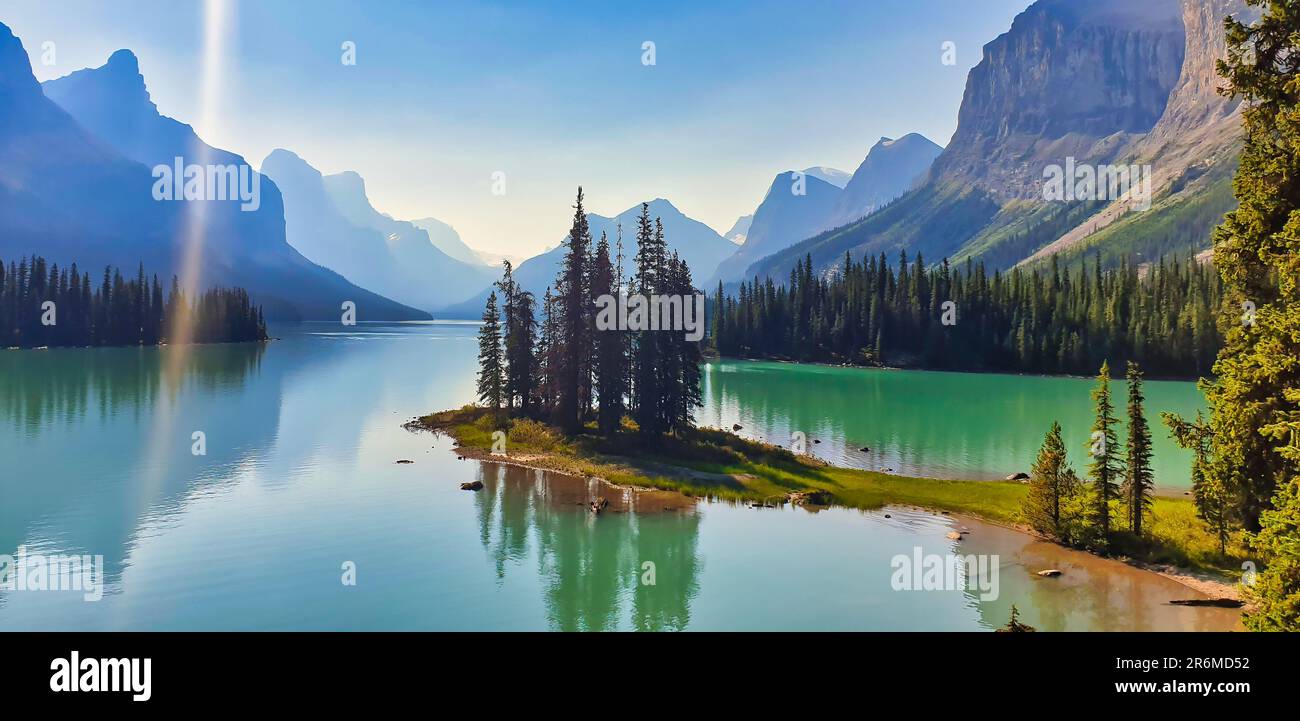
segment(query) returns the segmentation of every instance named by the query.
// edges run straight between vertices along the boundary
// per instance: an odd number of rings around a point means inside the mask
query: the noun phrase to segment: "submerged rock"
[[[830,505],[833,500],[833,496],[830,492],[823,490],[811,490],[794,492],[787,495],[786,501],[794,505]]]
[[[1204,607],[1241,608],[1245,603],[1237,599],[1225,598],[1211,598],[1209,599],[1191,599],[1173,600],[1169,603],[1176,605]]]
[[[733,424],[732,429],[733,431],[737,431],[742,430],[743,426],[739,424]]]
[[[481,481],[475,480],[476,481],[461,483],[460,486],[461,490],[477,491],[482,489],[484,485]]]
[[[1036,571],[1036,575],[1043,577],[1057,577],[1063,574],[1061,570],[1055,569],[1045,569],[1045,570]]]
[[[397,464],[412,464],[415,462],[414,461],[407,459],[400,459],[395,462]]]

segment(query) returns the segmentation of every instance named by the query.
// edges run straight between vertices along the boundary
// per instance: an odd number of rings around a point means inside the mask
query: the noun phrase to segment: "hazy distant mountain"
[[[352,171],[326,177],[296,154],[277,148],[262,162],[262,171],[279,185],[285,195],[285,224],[289,242],[311,260],[337,271],[354,282],[420,309],[435,310],[469,297],[488,284],[495,273],[485,266],[467,264],[449,257],[430,242],[427,232],[406,221],[398,221],[373,209],[366,195],[363,178]]]
[[[662,219],[665,240],[670,250],[676,251],[690,267],[696,287],[701,289],[703,280],[713,273],[720,261],[734,251],[735,246],[706,225],[683,214],[666,199],[656,199],[649,202],[649,216]],[[618,227],[621,223],[625,275],[631,275],[633,259],[637,250],[635,229],[642,208],[639,204],[611,218],[588,212],[587,217],[594,243],[603,232],[607,234],[611,249],[611,255],[615,253]],[[540,299],[547,287],[553,285],[566,248],[561,244],[520,264],[514,270],[514,279]],[[442,316],[461,318],[477,318],[482,312],[489,290],[486,286],[478,295],[466,302],[446,309]],[[822,182],[810,178],[810,182]]]
[[[825,227],[834,227],[861,219],[905,193],[924,177],[933,162],[944,149],[920,134],[910,133],[895,140],[883,137],[870,149],[866,157],[846,185],[837,202],[833,215]]]
[[[848,173],[837,169],[824,166],[812,166],[801,171],[806,175],[812,176],[841,189],[845,188],[852,176]]]
[[[776,177],[754,215],[743,244],[719,266],[716,273],[708,279],[708,287],[712,288],[718,281],[729,282],[741,280],[750,264],[826,229],[843,190],[809,173],[800,178],[791,170]]]
[[[753,220],[753,214],[748,214],[740,217],[727,232],[723,234],[726,239],[738,245],[743,244],[747,236]]]
[[[496,272],[471,253],[468,261],[457,259],[444,252],[433,240],[429,231],[413,222],[397,220],[373,208],[369,201],[363,178],[352,170],[323,177],[327,193],[335,205],[352,224],[377,230],[384,234],[388,246],[400,268],[422,285],[436,283],[439,287],[431,296],[430,310],[463,300],[496,277]],[[432,218],[427,218],[443,242],[451,239],[463,246],[453,228]]]
[[[410,221],[414,225],[426,231],[431,242],[442,252],[455,259],[471,265],[479,265],[494,266],[499,264],[489,263],[476,251],[466,245],[452,226],[435,218],[429,217]]]
[[[271,318],[339,318],[342,301],[356,301],[362,319],[424,318],[428,315],[352,285],[338,275],[309,262],[284,241],[281,198],[275,184],[260,178],[258,210],[242,212],[239,200],[154,201],[152,166],[182,156],[186,162],[244,164],[241,157],[205,145],[188,126],[157,114],[131,52],[117,51],[106,66],[47,82],[44,92],[32,73],[28,55],[6,25],[0,24],[0,229],[0,254],[8,259],[36,252],[65,265],[74,261],[94,276],[111,263],[129,272],[140,263],[163,278],[180,273],[187,245],[193,242],[202,285],[244,286]]]
[[[504,261],[509,261],[513,266],[517,266],[527,260],[530,256],[523,255],[515,253],[504,253],[482,250],[474,250],[475,254],[480,258],[481,262],[497,271],[502,267]]]

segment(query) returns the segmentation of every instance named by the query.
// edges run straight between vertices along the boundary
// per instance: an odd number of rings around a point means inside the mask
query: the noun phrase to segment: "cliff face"
[[[1216,70],[1216,60],[1226,57],[1227,48],[1223,19],[1230,15],[1245,23],[1257,19],[1258,11],[1242,0],[1181,0],[1181,21],[1185,31],[1184,59],[1178,79],[1163,113],[1150,132],[1135,142],[1123,160],[1151,166],[1152,192],[1158,196],[1177,181],[1183,188],[1171,200],[1176,203],[1185,203],[1208,190],[1209,180],[1222,174],[1224,168],[1234,163],[1241,137],[1239,101],[1222,96],[1217,92],[1223,83]],[[1129,210],[1129,202],[1121,200],[1107,206],[1086,221],[1024,259],[1026,263],[1038,261],[1056,253],[1073,252],[1104,240],[1105,235],[1096,235],[1123,218]],[[1208,241],[1210,226],[1193,231]]]
[[[931,180],[970,184],[1005,200],[1040,195],[1043,163],[1060,163],[1067,155],[1102,163],[1125,150],[1133,138],[1149,132],[1164,113],[1183,64],[1185,46],[1179,0],[1104,0],[1079,4],[1071,0],[1041,0],[1016,17],[1009,31],[985,45],[982,61],[969,74],[955,135],[932,169]]]
[[[1178,135],[1199,130],[1208,124],[1216,124],[1234,115],[1239,102],[1222,96],[1216,90],[1223,84],[1216,71],[1216,60],[1226,57],[1227,49],[1223,20],[1228,15],[1243,19],[1257,15],[1246,5],[1245,0],[1182,0],[1182,22],[1185,29],[1185,57],[1178,82],[1170,97],[1165,112],[1151,133],[1152,139],[1167,141]]]
[[[753,264],[746,274],[783,278],[798,259],[810,254],[820,269],[834,268],[846,253],[923,252],[926,258],[987,259],[995,268],[1115,241],[1134,257],[1161,252],[1197,252],[1207,245],[1210,225],[1217,219],[1241,137],[1238,104],[1219,95],[1215,63],[1225,52],[1223,17],[1230,14],[1248,23],[1253,17],[1244,0],[1039,0],[1015,18],[1009,30],[985,46],[982,60],[969,74],[956,132],[920,187],[864,220],[820,234]],[[1043,204],[1043,168],[1072,156],[1080,163],[1149,163],[1154,197],[1165,223],[1150,221],[1155,215],[1127,214],[1127,201],[1119,200],[1090,215],[1067,204]],[[1116,232],[1098,233],[1122,218]],[[1207,198],[1213,199],[1215,214],[1206,210]]]

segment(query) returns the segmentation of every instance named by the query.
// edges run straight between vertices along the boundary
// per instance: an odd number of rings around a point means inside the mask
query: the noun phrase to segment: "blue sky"
[[[364,175],[373,205],[402,220],[434,216],[454,225],[468,243],[481,249],[530,255],[559,242],[567,229],[575,187],[583,184],[590,210],[610,216],[644,200],[666,197],[686,213],[724,233],[738,216],[752,212],[777,172],[820,164],[852,172],[877,138],[916,131],[944,145],[954,130],[967,71],[980,60],[981,46],[1005,30],[1030,0],[862,0],[839,2],[606,2],[498,3],[484,2],[136,0],[0,0],[0,18],[23,41],[41,81],[104,62],[114,49],[134,50],[154,100],[163,113],[192,124],[205,140],[259,163],[276,146],[292,150],[326,173],[354,170]],[[205,22],[225,30],[211,34],[215,66],[204,69]],[[56,64],[41,65],[41,43],[55,42]],[[655,42],[656,65],[642,65],[642,43]],[[492,173],[505,172],[506,195],[492,195]],[[356,43],[356,65],[341,63],[344,41]],[[943,42],[956,45],[956,66],[941,63]],[[204,88],[211,99],[210,113],[203,113]]]

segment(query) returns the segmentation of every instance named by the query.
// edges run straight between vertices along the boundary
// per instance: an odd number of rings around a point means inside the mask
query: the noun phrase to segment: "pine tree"
[[[565,433],[572,434],[580,430],[584,408],[590,404],[590,341],[593,306],[589,293],[588,267],[591,241],[591,236],[583,204],[583,191],[578,188],[573,223],[565,241],[566,251],[556,283],[556,299],[560,311],[555,351],[558,363],[556,397],[555,422]]]
[[[499,313],[495,290],[488,297],[482,319],[482,324],[479,331],[479,370],[477,382],[477,390],[480,401],[486,404],[493,411],[493,415],[500,421],[504,395],[503,366]]]
[[[1248,629],[1258,631],[1300,631],[1300,478],[1292,476],[1281,488],[1273,499],[1274,509],[1263,512],[1261,520],[1261,531],[1253,538],[1253,547],[1267,559],[1265,569],[1257,575],[1254,585],[1248,587],[1248,592],[1254,603],[1254,608],[1245,615],[1243,620]]]
[[[1022,505],[1022,512],[1032,528],[1049,538],[1068,543],[1072,541],[1072,525],[1070,515],[1070,504],[1078,489],[1078,478],[1068,464],[1066,448],[1061,435],[1061,428],[1058,422],[1054,422],[1045,437],[1035,462],[1032,467],[1028,493]]]
[[[504,302],[502,307],[504,343],[504,403],[510,408],[518,407],[525,416],[532,416],[536,404],[537,358],[533,350],[536,344],[537,324],[535,317],[535,300],[532,293],[522,288],[513,278],[513,269],[510,261],[503,261],[503,278],[495,284],[501,292]]]
[[[625,408],[624,399],[625,358],[622,331],[617,328],[617,324],[597,324],[594,333],[594,385],[599,400],[597,422],[601,433],[607,436],[613,436],[621,426]],[[618,289],[607,237],[604,232],[597,243],[592,266],[591,294],[594,299],[605,297],[617,299]]]
[[[1135,536],[1141,536],[1144,516],[1150,511],[1154,486],[1153,472],[1151,467],[1152,443],[1149,426],[1144,415],[1143,405],[1144,399],[1142,387],[1143,376],[1139,365],[1129,360],[1126,371],[1128,388],[1126,465],[1123,491],[1128,517],[1128,526]]]
[[[648,439],[657,436],[661,431],[661,371],[662,355],[660,345],[660,334],[653,331],[642,331],[635,334],[634,414],[641,434]],[[658,293],[660,269],[663,263],[662,235],[657,237],[649,218],[648,204],[644,203],[638,220],[637,237],[638,246],[635,261],[634,292],[642,294],[647,300]]]
[[[1212,436],[1208,479],[1233,494],[1239,523],[1257,534],[1252,545],[1262,553],[1264,566],[1252,591],[1257,608],[1246,616],[1247,627],[1260,630],[1300,630],[1300,455],[1295,418],[1300,411],[1300,86],[1300,0],[1246,0],[1264,11],[1249,27],[1232,18],[1225,20],[1228,58],[1218,62],[1218,73],[1228,81],[1223,93],[1241,100],[1245,140],[1233,186],[1238,205],[1213,233],[1215,261],[1226,287],[1222,321],[1226,336],[1214,366],[1216,378],[1207,388]]]
[[[1265,5],[1262,17],[1252,27],[1227,19],[1228,58],[1219,62],[1219,72],[1228,82],[1225,94],[1242,99],[1245,142],[1233,186],[1238,205],[1214,232],[1215,261],[1226,287],[1222,321],[1226,338],[1214,366],[1216,380],[1207,387],[1212,434],[1211,474],[1233,493],[1241,523],[1251,532],[1260,528],[1260,513],[1269,506],[1276,485],[1300,474],[1300,464],[1277,452],[1284,443],[1260,434],[1259,429],[1299,407],[1286,399],[1286,390],[1300,387],[1300,250],[1300,125],[1300,89],[1294,80],[1300,72],[1300,3],[1295,0],[1248,0],[1253,5]]]
[[[1095,418],[1088,447],[1092,459],[1089,465],[1089,477],[1091,481],[1091,515],[1089,520],[1094,537],[1093,542],[1104,549],[1109,545],[1111,532],[1110,501],[1118,495],[1117,480],[1121,470],[1117,455],[1117,442],[1115,428],[1116,420],[1109,390],[1110,374],[1108,363],[1103,361],[1092,396],[1095,406]]]
[[[1199,410],[1196,419],[1190,422],[1170,413],[1162,414],[1163,421],[1170,429],[1172,437],[1179,446],[1193,451],[1193,462],[1191,470],[1191,490],[1198,517],[1205,522],[1218,540],[1220,554],[1225,556],[1227,542],[1233,527],[1232,512],[1229,495],[1220,478],[1210,473],[1211,431]]]

